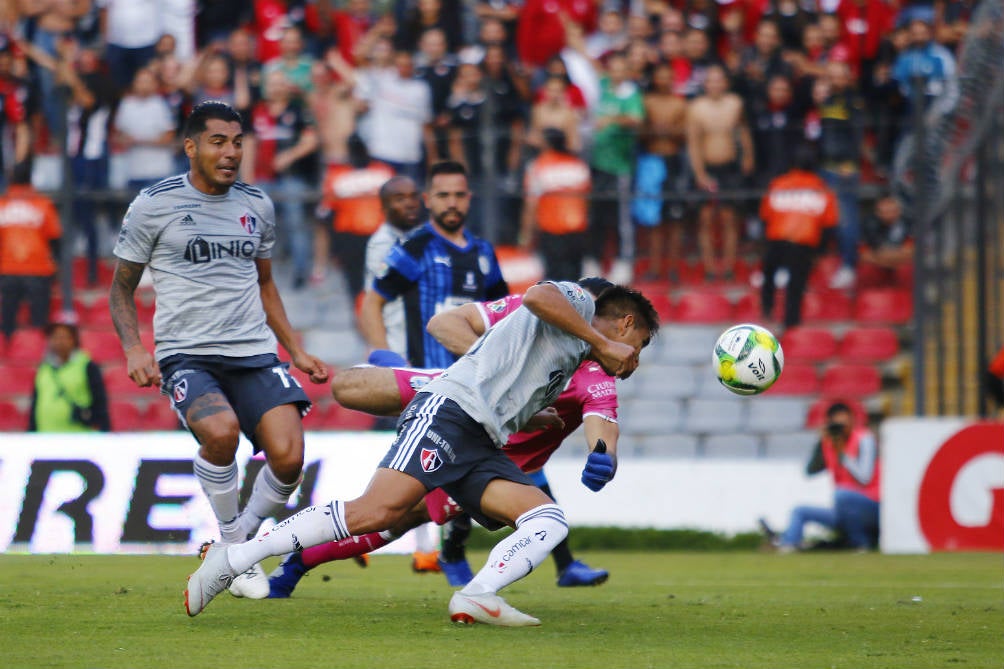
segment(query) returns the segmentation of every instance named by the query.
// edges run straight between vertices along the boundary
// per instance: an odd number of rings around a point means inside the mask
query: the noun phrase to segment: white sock
[[[475,595],[489,593],[494,593],[528,574],[546,559],[552,550],[568,533],[567,523],[560,507],[554,504],[545,504],[537,507],[520,516],[516,522],[516,530],[497,544],[491,551],[486,564],[462,590],[464,594]]]
[[[193,463],[193,471],[207,497],[219,524],[222,541],[228,543],[243,541],[245,537],[241,532],[238,520],[238,470],[236,461],[224,466],[213,465],[196,453]]]
[[[351,536],[346,527],[343,501],[332,501],[325,505],[308,507],[279,523],[260,536],[246,542],[233,545],[228,547],[228,559],[236,573],[242,573],[266,557],[284,555],[293,551],[301,552],[306,548],[330,541],[340,540]]]
[[[260,470],[255,480],[250,497],[245,507],[241,512],[238,520],[242,536],[241,540],[252,538],[257,532],[265,518],[274,517],[284,508],[290,496],[298,486],[302,477],[289,484],[281,482],[267,463]]]
[[[433,523],[426,523],[415,528],[416,552],[425,553],[429,553],[438,550],[439,544],[438,526]],[[430,527],[438,531],[434,534],[430,531]]]

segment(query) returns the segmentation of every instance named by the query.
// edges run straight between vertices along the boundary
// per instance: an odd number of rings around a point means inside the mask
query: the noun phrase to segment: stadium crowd
[[[741,240],[757,240],[757,200],[773,179],[793,168],[794,146],[806,141],[816,146],[819,173],[839,202],[838,246],[843,265],[831,280],[835,289],[853,286],[860,242],[887,244],[891,235],[862,235],[861,185],[873,184],[882,195],[895,174],[897,143],[908,130],[914,101],[923,100],[930,113],[945,113],[954,103],[957,86],[953,53],[963,38],[975,0],[642,0],[617,2],[594,0],[64,0],[7,0],[0,4],[0,89],[5,175],[28,161],[65,154],[70,159],[75,191],[72,228],[82,231],[94,282],[105,220],[116,228],[122,211],[101,212],[93,193],[119,189],[124,203],[137,189],[185,169],[179,123],[195,103],[223,99],[243,112],[247,134],[243,181],[266,188],[280,208],[280,247],[299,289],[324,276],[332,232],[367,237],[382,222],[375,189],[392,171],[422,181],[428,164],[447,157],[467,165],[476,193],[470,224],[474,231],[494,241],[541,251],[549,269],[571,276],[594,273],[603,264],[612,280],[679,278],[681,239],[690,237],[692,220],[705,282],[733,280]]]

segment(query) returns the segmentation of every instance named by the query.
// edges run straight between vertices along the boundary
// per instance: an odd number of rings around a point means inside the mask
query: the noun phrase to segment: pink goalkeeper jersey
[[[525,472],[532,472],[542,468],[553,452],[560,446],[564,439],[581,425],[585,416],[595,415],[612,422],[617,422],[617,397],[615,379],[604,371],[598,363],[586,359],[577,368],[566,387],[553,405],[564,422],[564,428],[528,432],[522,431],[511,435],[503,451]],[[440,374],[442,370],[427,370],[407,368],[392,368],[402,397],[402,410],[425,384]],[[520,307],[522,303],[522,295],[512,295],[490,302],[481,302],[476,304],[484,320],[487,329]]]

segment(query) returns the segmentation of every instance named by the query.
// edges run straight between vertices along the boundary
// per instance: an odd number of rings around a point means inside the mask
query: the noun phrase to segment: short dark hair
[[[558,128],[547,127],[542,132],[544,142],[547,147],[552,150],[561,153],[568,153],[567,137],[564,131]]]
[[[587,290],[595,297],[599,297],[604,291],[614,286],[614,283],[602,277],[597,277],[585,277],[581,278],[577,281],[578,285]]]
[[[444,160],[435,163],[430,167],[429,171],[427,184],[431,184],[434,177],[441,175],[461,175],[467,178],[468,176],[466,168],[460,162],[452,160]]]
[[[381,204],[386,206],[390,199],[392,193],[391,192],[396,185],[403,182],[409,182],[413,183],[413,179],[404,175],[395,175],[386,181],[380,188],[378,192]]]
[[[658,314],[652,304],[641,292],[629,287],[618,285],[613,285],[605,289],[595,300],[596,310],[596,315],[603,318],[620,318],[629,314],[634,315],[636,320],[646,327],[653,337],[660,329],[660,322]]]
[[[854,413],[849,405],[842,401],[836,401],[829,405],[826,411],[826,416],[828,419],[839,413],[846,413],[853,416]]]
[[[815,170],[818,165],[818,149],[814,143],[807,141],[803,141],[795,146],[792,162],[792,166],[796,169],[810,172]]]
[[[242,124],[242,117],[231,105],[219,100],[208,100],[196,105],[189,115],[184,128],[184,137],[193,139],[206,130],[208,120],[214,119]]]

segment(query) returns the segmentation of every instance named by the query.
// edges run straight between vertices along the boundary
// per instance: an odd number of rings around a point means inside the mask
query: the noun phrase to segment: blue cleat
[[[442,572],[446,577],[450,586],[457,587],[462,587],[469,583],[473,578],[473,573],[466,559],[462,559],[454,562],[446,562],[440,557],[437,561]]]
[[[576,560],[567,567],[561,573],[557,583],[558,587],[592,586],[599,585],[607,581],[609,575],[608,571],[600,569],[593,569],[580,561]]]
[[[269,576],[269,593],[268,598],[289,598],[299,581],[308,569],[303,563],[301,554],[296,551],[286,556],[279,565]]]

